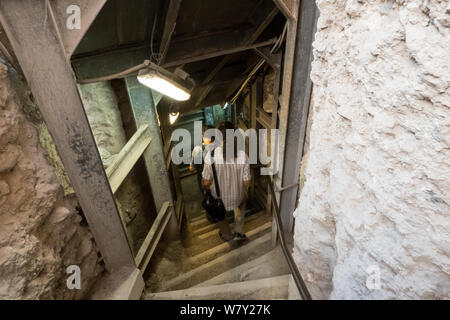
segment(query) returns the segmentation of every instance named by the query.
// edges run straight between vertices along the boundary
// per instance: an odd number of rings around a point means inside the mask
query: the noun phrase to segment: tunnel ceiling
[[[172,70],[180,66],[195,80],[196,86],[190,100],[184,103],[175,103],[174,107],[182,112],[224,102],[237,90],[260,58],[250,46],[259,45],[272,46],[273,40],[281,34],[285,23],[285,19],[271,0],[232,0],[222,1],[200,0],[109,0],[105,5],[79,45],[72,57],[72,64],[79,79],[93,78],[113,74],[141,63],[146,59],[151,59],[168,69]]]

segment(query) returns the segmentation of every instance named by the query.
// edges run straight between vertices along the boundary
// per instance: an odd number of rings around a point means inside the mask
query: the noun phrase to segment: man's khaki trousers
[[[224,239],[228,241],[233,239],[234,238],[234,234],[235,233],[238,233],[243,234],[244,233],[243,229],[245,216],[246,204],[247,197],[245,196],[241,203],[238,207],[233,210],[234,211],[234,233],[230,231],[231,230],[229,225],[226,219],[222,220],[224,221],[217,222],[217,225]]]

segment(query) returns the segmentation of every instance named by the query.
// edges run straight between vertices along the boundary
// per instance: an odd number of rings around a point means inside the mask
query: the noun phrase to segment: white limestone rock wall
[[[450,5],[448,1],[431,0],[391,1],[374,0],[368,1],[350,1],[317,0],[320,14],[314,47],[314,59],[311,76],[314,84],[310,136],[310,142],[303,159],[302,178],[304,182],[296,212],[294,254],[314,298],[350,299],[450,299]],[[372,282],[379,268],[380,288],[376,290],[376,282]]]
[[[82,218],[75,209],[76,199],[64,197],[64,192],[55,175],[54,170],[50,165],[46,153],[40,144],[38,130],[25,115],[24,109],[31,109],[24,105],[25,100],[13,84],[6,66],[0,63],[0,299],[76,299],[86,297],[103,270],[94,241],[88,227],[80,225]],[[69,290],[66,285],[67,277],[66,268],[71,265],[78,265],[81,270],[81,290]]]

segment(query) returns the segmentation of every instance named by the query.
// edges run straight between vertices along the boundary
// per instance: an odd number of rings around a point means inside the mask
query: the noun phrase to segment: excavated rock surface
[[[10,82],[11,77],[6,66],[0,63],[0,299],[69,299],[85,297],[103,270],[103,266],[99,262],[98,253],[88,227],[79,225],[83,218],[75,210],[76,200],[65,198],[63,190],[47,160],[45,151],[40,144],[38,131],[26,117],[23,110],[22,100]],[[66,285],[67,277],[66,268],[71,265],[78,265],[81,270],[81,290],[69,290]]]
[[[344,1],[318,0],[320,15],[314,46],[314,59],[311,77],[314,84],[310,139],[302,167],[304,185],[296,212],[295,243],[295,256],[314,298],[347,299],[450,299],[450,5],[448,1],[380,1]],[[379,270],[379,290],[375,279]]]

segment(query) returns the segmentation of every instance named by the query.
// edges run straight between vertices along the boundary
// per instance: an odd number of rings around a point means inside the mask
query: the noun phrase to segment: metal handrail
[[[286,242],[284,235],[279,207],[276,198],[272,182],[271,176],[266,176],[267,178],[272,200],[275,210],[276,222],[278,233],[279,234],[281,247],[289,267],[298,290],[303,300],[312,300],[311,296],[305,283],[299,271],[289,250],[287,249]]]

